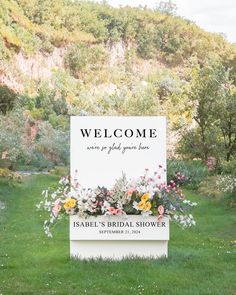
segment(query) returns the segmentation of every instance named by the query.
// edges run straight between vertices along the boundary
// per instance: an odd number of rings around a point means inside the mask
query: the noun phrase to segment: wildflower
[[[158,205],[158,213],[161,215],[165,214],[164,213],[164,208],[161,204],[159,207]]]
[[[62,207],[61,204],[61,200],[59,199],[57,199],[54,204],[54,207],[52,209],[52,213],[53,213],[55,217],[57,217]]]
[[[134,187],[130,187],[127,192],[128,195],[132,195],[136,190]]]
[[[108,210],[109,215],[116,215],[116,209],[112,207],[109,207]]]
[[[133,206],[132,207],[137,210],[139,210],[138,204],[135,200],[133,203]]]
[[[138,208],[139,210],[143,210],[146,204],[145,201],[140,201],[138,204]]]
[[[148,200],[150,196],[150,194],[148,193],[147,193],[143,194],[143,196],[141,197],[141,201],[144,202],[148,201]]]
[[[152,206],[150,202],[148,202],[150,201],[146,202],[144,207],[144,211],[149,211],[150,210]]]
[[[66,208],[66,213],[69,215],[74,215],[75,211],[75,209],[73,208]]]
[[[146,210],[148,211],[143,210],[141,213],[142,216],[147,216],[152,215],[152,211],[150,210]]]
[[[65,202],[64,207],[66,209],[74,208],[76,205],[76,200],[71,198],[67,198]]]

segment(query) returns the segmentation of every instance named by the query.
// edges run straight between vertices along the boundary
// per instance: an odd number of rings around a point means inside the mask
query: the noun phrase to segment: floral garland
[[[143,175],[136,179],[129,181],[124,173],[121,178],[117,179],[113,187],[109,190],[104,187],[98,187],[94,189],[86,188],[81,187],[78,182],[67,177],[63,177],[59,182],[59,186],[52,192],[50,188],[42,192],[43,200],[37,206],[38,209],[43,209],[50,212],[50,218],[44,222],[44,232],[48,237],[52,237],[50,227],[59,219],[64,215],[72,215],[76,214],[81,217],[85,218],[89,216],[108,215],[136,215],[140,214],[144,216],[156,215],[158,219],[167,216],[185,228],[195,225],[196,223],[192,215],[186,213],[190,208],[197,205],[197,203],[186,200],[181,189],[176,184],[172,179],[169,184],[160,183],[161,175],[165,170],[159,165],[159,171],[154,173],[150,178],[148,168]]]

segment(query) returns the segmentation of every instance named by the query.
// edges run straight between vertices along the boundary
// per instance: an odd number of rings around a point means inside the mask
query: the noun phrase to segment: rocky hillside
[[[101,71],[101,67],[111,67],[118,66],[119,70],[129,70],[139,74],[153,70],[157,67],[173,68],[181,71],[191,58],[195,57],[199,63],[203,63],[206,58],[212,54],[235,61],[235,46],[226,42],[222,36],[205,32],[194,24],[175,16],[157,10],[153,11],[143,8],[125,8],[115,9],[105,4],[101,5],[88,2],[64,0],[55,1],[47,0],[40,1],[10,0],[1,0],[0,17],[0,83],[16,91],[21,92],[33,91],[33,84],[44,81],[52,81],[55,72],[62,71],[76,79],[83,79],[83,75],[88,73],[97,77],[97,70]],[[96,84],[109,83],[109,79],[97,79]],[[80,57],[84,61],[79,61]]]
[[[236,45],[228,43],[223,36],[206,32],[191,22],[174,15],[171,6],[171,2],[162,9],[151,10],[146,8],[114,8],[108,5],[84,1],[60,0],[56,1],[46,0],[1,0],[0,11],[0,112],[5,115],[11,110],[20,109],[23,117],[32,126],[37,126],[38,122],[45,122],[57,130],[68,130],[69,116],[77,114],[118,115],[167,115],[171,132],[169,150],[171,156],[176,142],[183,129],[189,128],[195,124],[193,119],[197,103],[191,99],[194,75],[210,60],[216,60],[222,64],[226,71],[230,71],[230,80],[236,82]]]

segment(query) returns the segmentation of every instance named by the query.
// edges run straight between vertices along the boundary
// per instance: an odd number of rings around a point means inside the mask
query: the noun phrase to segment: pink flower
[[[120,215],[124,214],[124,211],[120,209],[116,209],[112,207],[108,208],[108,211],[109,215]]]
[[[109,215],[116,215],[115,212],[116,214],[116,209],[112,207],[109,207],[108,209]]]
[[[161,204],[158,208],[158,211],[160,215],[163,215],[164,213],[164,208]]]
[[[124,213],[124,211],[120,209],[116,209],[116,211],[115,215],[123,215]]]
[[[132,195],[134,191],[135,193],[136,189],[134,187],[130,187],[129,189],[128,187],[127,193],[128,195]]]
[[[61,199],[57,199],[54,203],[54,206],[62,204],[61,203]]]
[[[57,217],[62,207],[61,204],[61,200],[59,199],[57,199],[54,204],[54,207],[52,209],[52,213],[53,213],[55,217]]]

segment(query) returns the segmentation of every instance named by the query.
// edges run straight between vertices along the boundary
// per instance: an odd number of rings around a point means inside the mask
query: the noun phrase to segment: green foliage
[[[236,159],[235,157],[233,158],[229,161],[222,161],[220,164],[220,169],[219,167],[220,171],[224,174],[228,174],[231,175],[236,176]]]
[[[0,35],[0,60],[8,60],[10,57],[10,52],[7,48],[4,41],[1,37]]]
[[[160,2],[155,9],[160,12],[164,14],[170,15],[174,15],[175,14],[177,9],[177,5],[170,0],[168,1],[160,1]]]
[[[156,50],[154,40],[153,42],[154,36],[154,29],[156,29],[152,26],[145,25],[141,26],[140,26],[138,31],[137,32],[136,43],[137,41],[137,53],[143,58],[148,59],[155,58],[155,56]]]
[[[151,10],[142,8],[132,8],[128,7],[114,8],[105,3],[96,3],[84,1],[73,1],[65,0],[53,1],[47,0],[33,1],[20,0],[16,1],[12,0],[2,0],[0,15],[0,36],[8,46],[15,50],[21,49],[28,54],[42,49],[48,52],[52,51],[52,45],[57,46],[64,46],[68,44],[79,42],[94,43],[114,43],[122,40],[127,44],[131,44],[137,48],[137,53],[143,58],[148,59],[153,58],[166,61],[171,64],[180,64],[186,59],[194,55],[202,62],[204,62],[208,54],[215,52],[221,57],[226,56],[226,60],[229,45],[221,36],[207,33],[200,29],[194,24],[175,16],[176,5],[171,2],[161,2],[155,10]]]
[[[69,126],[69,108],[67,100],[67,94],[64,88],[60,91],[59,87],[57,90],[51,88],[46,85],[42,85],[39,89],[37,95],[33,97],[29,97],[25,95],[21,96],[18,102],[18,107],[26,109],[29,113],[32,120],[44,120],[49,121],[54,128],[65,130],[68,130]]]
[[[236,207],[236,176],[234,175],[229,174],[227,175],[223,175],[219,176],[217,181],[216,183],[217,187],[220,192],[224,193],[224,195],[227,200],[228,204],[232,207]]]
[[[48,167],[48,162],[52,166],[65,163],[68,164],[69,158],[69,133],[61,130],[55,129],[47,122],[43,122],[39,125],[37,139],[35,143],[35,151],[36,157],[33,157],[32,162],[38,161],[39,165]]]
[[[65,176],[69,175],[69,167],[61,166],[55,166],[51,171],[50,169],[50,174],[62,177]]]
[[[5,153],[5,158],[11,162],[10,166],[11,166],[18,161],[20,157],[24,156],[24,151],[26,152],[27,148],[24,150],[24,146],[22,140],[23,135],[25,132],[24,123],[25,125],[25,120],[23,116],[17,112],[13,112],[6,116],[0,115],[0,159]]]
[[[67,164],[69,157],[69,132],[58,129],[54,129],[52,125],[48,122],[38,122],[36,126],[34,122],[33,123],[36,129],[36,137],[32,136],[31,126],[33,126],[31,120],[23,115],[21,110],[12,111],[9,115],[0,116],[0,157],[4,156],[5,160],[1,160],[3,166],[10,168],[14,168],[18,164],[24,164],[33,165],[39,168],[46,168],[63,163]]]
[[[236,149],[236,88],[229,79],[229,72],[222,64],[219,60],[211,59],[202,67],[193,68],[191,88],[190,94],[192,102],[196,105],[196,110],[194,119],[197,124],[197,128],[187,131],[184,135],[180,144],[180,152],[186,156],[195,157],[205,160],[210,156],[216,157],[219,161],[224,160],[229,161],[231,157],[235,155]]]
[[[65,65],[70,69],[72,73],[75,77],[79,77],[79,74],[85,70],[85,68],[92,70],[98,70],[104,62],[106,57],[106,54],[104,49],[102,46],[98,45],[91,47],[85,46],[87,45],[83,43],[79,43],[72,46],[65,58]]]
[[[12,109],[17,98],[17,94],[12,90],[10,89],[6,86],[1,86],[0,84],[0,114],[5,114],[11,110]]]
[[[223,199],[223,194],[218,188],[216,185],[217,182],[220,176],[215,175],[213,176],[209,176],[202,180],[199,186],[198,191],[203,197],[209,197],[217,199]]]
[[[19,173],[15,172],[12,171],[6,168],[0,168],[0,186],[2,181],[3,181],[9,185],[13,186],[17,183],[21,182],[22,181],[22,177]]]
[[[179,172],[183,175],[185,179],[183,183],[183,184],[188,186],[192,188],[193,189],[197,189],[200,184],[209,174],[207,167],[203,165],[201,161],[190,161],[192,160],[186,161],[174,159],[170,159],[168,162],[167,167],[167,171],[168,181],[172,180],[171,179],[175,180],[176,178],[176,173]]]
[[[233,208],[236,208],[236,194],[234,191],[233,193],[229,193],[225,195],[225,198],[229,206]]]

